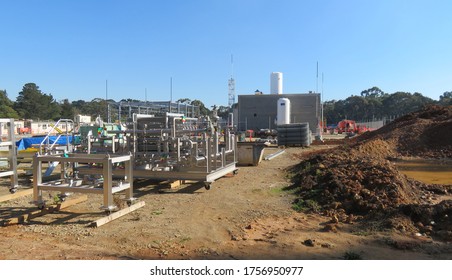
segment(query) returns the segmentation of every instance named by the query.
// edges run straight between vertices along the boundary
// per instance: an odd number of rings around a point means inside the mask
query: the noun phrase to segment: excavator
[[[362,126],[355,124],[357,123],[353,120],[345,120],[347,119],[340,121],[337,126],[338,135],[339,134],[345,133],[350,136],[356,134],[360,134],[370,130],[366,127],[367,126],[361,125]]]

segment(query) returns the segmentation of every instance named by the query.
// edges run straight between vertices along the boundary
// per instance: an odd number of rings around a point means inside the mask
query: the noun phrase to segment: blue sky
[[[437,100],[442,93],[452,90],[452,21],[450,17],[452,1],[384,0],[339,1],[327,0],[310,1],[222,0],[201,1],[105,0],[44,0],[14,1],[0,0],[0,89],[5,89],[10,99],[15,100],[25,83],[35,82],[44,93],[51,93],[56,100],[89,100],[106,97],[105,83],[108,79],[108,97],[117,100],[129,98],[144,100],[147,90],[147,100],[161,101],[170,99],[170,77],[173,82],[173,101],[182,98],[199,99],[207,105],[228,105],[227,82],[231,75],[231,53],[234,57],[233,75],[236,81],[236,95],[253,93],[257,89],[269,93],[271,72],[283,72],[283,93],[301,93],[323,89],[324,100],[343,99],[376,85],[389,94],[398,91],[418,92]],[[317,61],[319,65],[319,76],[317,81]],[[322,72],[324,76],[323,87],[321,79]]]

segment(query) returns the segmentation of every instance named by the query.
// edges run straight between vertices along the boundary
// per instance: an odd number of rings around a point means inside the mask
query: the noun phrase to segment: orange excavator
[[[353,120],[343,120],[338,123],[337,128],[338,134],[346,133],[348,135],[355,134],[359,134],[365,132],[369,130],[366,126],[362,125],[361,126],[356,124],[357,123]]]

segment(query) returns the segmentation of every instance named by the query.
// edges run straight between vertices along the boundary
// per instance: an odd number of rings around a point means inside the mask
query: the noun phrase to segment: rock
[[[323,248],[333,248],[333,245],[329,243],[322,243],[321,246]]]
[[[328,232],[332,232],[336,233],[337,232],[337,228],[336,225],[332,224],[327,224],[323,229],[323,231]]]
[[[303,243],[305,246],[314,247],[315,245],[315,240],[309,239],[307,239],[303,241]]]
[[[247,226],[244,228],[249,230],[252,229],[252,225],[251,224]]]

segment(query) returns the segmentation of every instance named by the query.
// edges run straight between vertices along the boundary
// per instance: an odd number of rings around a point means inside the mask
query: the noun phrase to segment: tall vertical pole
[[[172,105],[172,77],[170,77],[170,99],[169,110],[170,114],[172,111],[172,107],[171,109]]]
[[[145,102],[146,106],[145,104],[146,108],[146,114],[148,114],[148,110],[147,97],[147,88],[145,88]]]
[[[316,93],[318,93],[318,62],[317,60],[317,65],[316,80]]]
[[[108,97],[108,80],[106,80],[105,86],[106,96],[106,100],[105,98],[106,104],[106,118],[107,122],[111,122],[109,120],[109,112]]]
[[[232,106],[235,102],[235,80],[233,76],[233,56],[231,53],[231,77],[228,81],[228,106],[230,107],[231,113],[232,111]]]
[[[231,54],[231,77],[235,76],[234,75],[233,68],[233,54]]]
[[[324,74],[322,71],[322,75],[321,94],[321,123],[322,125],[321,136],[323,133],[325,125],[324,118],[324,99],[323,95],[324,89],[323,90],[324,78]]]
[[[118,112],[118,118],[120,125],[122,123],[121,120],[121,112],[122,102],[119,103]]]

